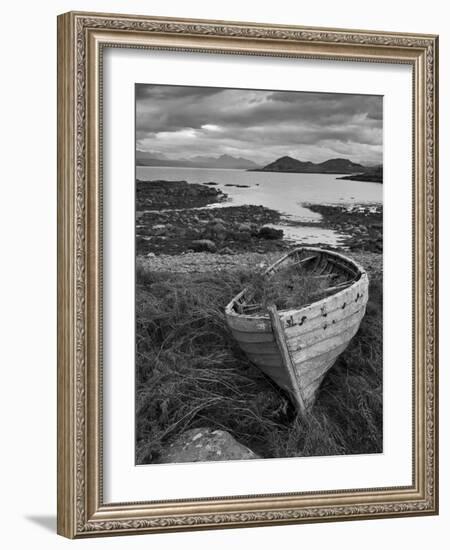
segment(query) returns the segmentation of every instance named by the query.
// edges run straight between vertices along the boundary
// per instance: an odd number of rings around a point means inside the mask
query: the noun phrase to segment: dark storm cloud
[[[303,160],[321,161],[334,156],[343,156],[355,161],[382,162],[382,100],[380,96],[231,89],[148,85],[136,85],[136,126],[137,148],[172,158],[187,158],[198,155],[209,155],[218,156],[224,153],[246,157],[259,163],[269,162],[280,156],[287,154]]]
[[[136,84],[136,98],[139,99],[151,98],[156,99],[163,99],[167,100],[180,97],[192,99],[197,98],[199,99],[217,94],[223,91],[219,88],[205,87],[171,86],[153,86],[145,84]]]

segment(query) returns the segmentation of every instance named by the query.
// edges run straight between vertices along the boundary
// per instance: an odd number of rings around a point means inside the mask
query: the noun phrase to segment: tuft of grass
[[[382,452],[382,280],[371,280],[369,304],[359,332],[329,372],[320,389],[317,401],[307,419],[300,419],[287,395],[247,359],[236,344],[225,322],[224,308],[234,295],[252,280],[253,274],[247,271],[195,274],[153,273],[139,267],[137,271],[136,304],[136,460],[138,464],[158,462],[161,451],[168,441],[190,428],[207,427],[226,430],[238,440],[264,458],[369,453]]]

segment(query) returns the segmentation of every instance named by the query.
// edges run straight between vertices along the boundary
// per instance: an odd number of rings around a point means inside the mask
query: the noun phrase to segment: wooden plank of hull
[[[326,372],[330,369],[337,359],[339,355],[343,352],[350,342],[348,341],[341,344],[341,345],[326,353],[317,357],[296,365],[296,372],[302,391],[305,389],[318,378],[326,374]]]
[[[265,355],[267,354],[271,355],[275,354],[279,355],[279,351],[275,341],[270,342],[257,342],[255,343],[239,342],[240,347],[244,352],[249,353]]]
[[[301,335],[287,338],[287,343],[290,351],[295,352],[305,350],[319,342],[344,333],[355,326],[359,326],[365,313],[365,308],[361,308],[352,315],[341,321],[334,323],[325,318],[321,325],[314,330]]]
[[[347,321],[353,318],[362,311],[365,311],[365,303],[357,302],[358,303],[353,302],[344,308],[345,309],[340,308],[332,312],[328,312],[312,319],[305,318],[302,325],[298,325],[286,328],[285,330],[287,339],[293,342],[307,337],[307,335],[318,330],[319,329],[323,329],[324,325],[331,326],[341,325],[349,322]]]
[[[262,368],[263,367],[274,367],[281,368],[282,364],[281,357],[279,351],[275,354],[246,353],[247,357],[254,363]]]
[[[232,330],[232,334],[239,343],[264,343],[275,342],[275,340],[272,332],[260,332],[256,333],[239,331],[235,330]]]
[[[305,349],[291,353],[294,363],[299,364],[320,355],[341,345],[344,343],[348,343],[351,338],[355,335],[359,328],[359,323],[357,323],[339,334],[322,340]]]
[[[280,363],[275,366],[264,365],[258,364],[258,367],[268,376],[279,386],[288,392],[292,392],[291,382],[289,378],[288,374],[284,368],[282,368],[281,357],[280,358]]]
[[[257,333],[266,333],[271,332],[271,324],[268,316],[254,317],[235,314],[226,314],[228,324],[231,329],[244,332]]]
[[[304,398],[307,408],[311,408],[314,403],[316,398],[317,392],[326,374],[325,372],[321,377],[317,379],[311,384],[303,390],[304,392]]]

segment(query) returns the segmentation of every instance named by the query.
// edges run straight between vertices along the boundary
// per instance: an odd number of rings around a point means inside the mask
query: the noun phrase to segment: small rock
[[[248,231],[238,231],[233,234],[233,236],[237,241],[246,242],[251,240],[251,233]]]
[[[233,252],[229,247],[225,247],[220,250],[220,254],[228,255],[232,255],[233,253]]]
[[[193,239],[197,239],[202,236],[203,236],[203,232],[199,230],[189,226],[188,233],[189,238]]]
[[[246,223],[240,223],[239,225],[238,223],[237,230],[240,231],[245,232],[249,232],[251,231],[251,227],[250,224]]]
[[[232,184],[228,183],[224,185],[227,187],[231,187],[242,188],[247,188],[251,187],[249,185],[241,184]]]
[[[170,443],[171,444],[163,450],[158,461],[160,463],[176,463],[237,460],[257,459],[261,458],[248,448],[236,441],[231,434],[222,430],[215,430],[211,428],[197,428],[186,431]]]
[[[210,237],[221,241],[225,240],[227,234],[227,230],[225,225],[221,222],[214,222],[209,225],[205,231],[204,230],[205,237]]]
[[[160,236],[165,234],[166,230],[166,225],[162,224],[157,224],[152,227],[152,233],[156,236]]]
[[[200,252],[204,251],[211,252],[216,252],[217,248],[216,244],[212,241],[207,239],[199,239],[201,240],[196,240],[192,242],[190,247],[196,252]]]
[[[271,240],[284,238],[283,237],[284,234],[283,230],[279,230],[271,227],[264,226],[259,230],[258,237]]]

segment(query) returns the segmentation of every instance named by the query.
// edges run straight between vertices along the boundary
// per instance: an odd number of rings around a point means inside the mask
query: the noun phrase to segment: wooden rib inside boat
[[[295,270],[299,277],[322,278],[326,283],[317,299],[288,309],[279,309],[272,303],[261,312],[261,304],[255,303],[253,288],[244,288],[225,308],[227,322],[236,340],[249,359],[281,387],[290,393],[301,414],[306,414],[313,404],[319,387],[326,374],[349,343],[358,330],[366,309],[369,282],[366,271],[354,261],[336,252],[310,247],[301,247],[290,252],[266,270],[264,277],[271,278],[282,270]]]

